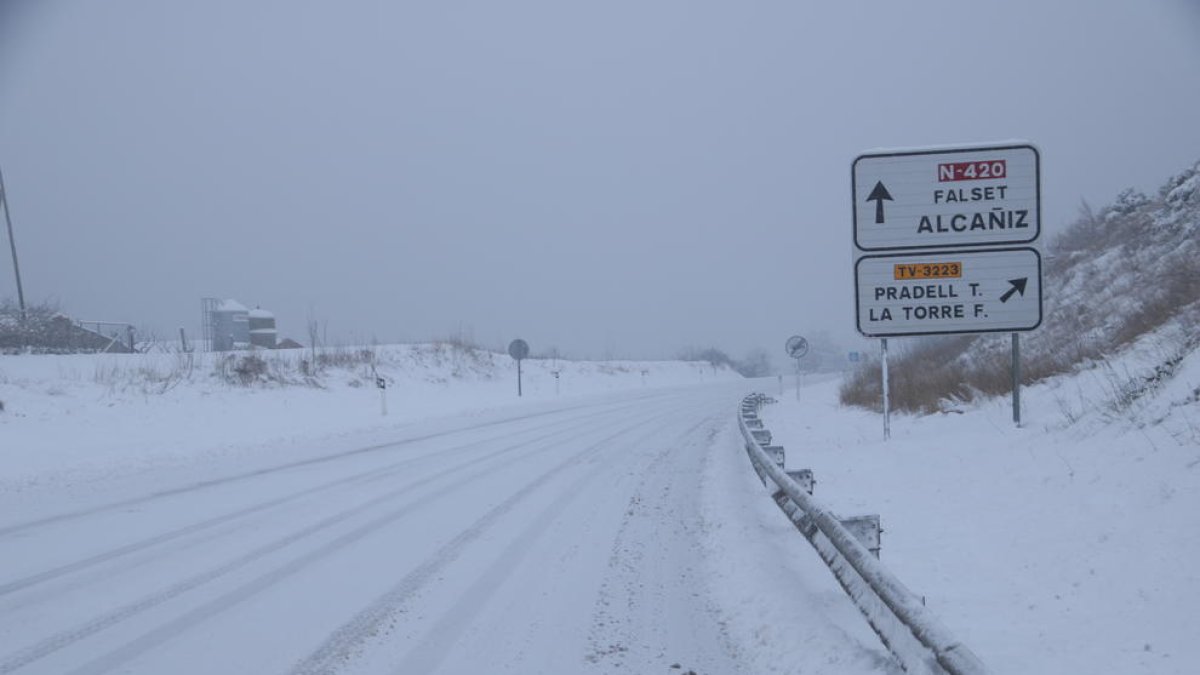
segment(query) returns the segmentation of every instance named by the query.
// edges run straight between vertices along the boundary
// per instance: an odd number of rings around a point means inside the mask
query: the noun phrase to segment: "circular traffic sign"
[[[508,352],[511,357],[518,361],[525,359],[529,353],[529,346],[523,339],[515,339],[508,345]]]
[[[797,359],[804,357],[809,352],[809,346],[807,341],[803,336],[795,335],[788,339],[785,345],[785,350],[789,357]]]

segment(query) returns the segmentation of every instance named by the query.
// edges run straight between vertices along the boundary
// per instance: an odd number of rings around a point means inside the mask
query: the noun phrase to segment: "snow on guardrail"
[[[773,498],[811,544],[884,644],[908,673],[940,675],[986,675],[989,671],[972,651],[956,639],[924,605],[923,599],[909,590],[878,561],[878,518],[874,519],[874,540],[869,517],[842,521],[811,496],[814,482],[811,470],[789,472],[784,470],[784,447],[771,445],[771,436],[757,416],[763,405],[774,400],[762,394],[751,394],[742,401],[738,416],[739,427],[752,465],[765,486],[775,485]],[[861,525],[865,520],[869,527],[856,529],[858,538],[847,525]],[[859,538],[874,546],[869,549]]]

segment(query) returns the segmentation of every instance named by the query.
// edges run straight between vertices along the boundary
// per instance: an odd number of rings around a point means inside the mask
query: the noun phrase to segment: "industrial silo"
[[[248,312],[249,339],[252,346],[271,349],[276,348],[277,333],[275,316],[270,312],[259,307]]]
[[[212,342],[214,351],[226,351],[249,348],[250,343],[249,314],[248,309],[233,299],[228,299],[219,303],[212,311]]]

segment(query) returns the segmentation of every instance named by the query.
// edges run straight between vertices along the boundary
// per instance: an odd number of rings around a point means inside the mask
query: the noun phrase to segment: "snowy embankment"
[[[741,378],[737,374],[705,363],[608,361],[600,362],[530,359],[523,362],[523,398],[517,399],[516,363],[507,356],[450,344],[430,344],[318,351],[315,367],[311,350],[263,351],[261,362],[245,362],[247,353],[30,356],[0,356],[0,449],[5,469],[0,477],[0,492],[11,493],[46,485],[83,483],[166,468],[183,470],[194,461],[244,455],[248,460],[286,445],[294,453],[316,452],[334,442],[367,442],[414,421],[452,415],[482,416],[510,406],[546,406],[564,399],[620,390],[636,391]],[[375,376],[387,381],[385,417]]]
[[[892,417],[893,440],[883,443],[880,415],[839,406],[836,382],[802,389],[799,403],[792,390],[761,413],[775,440],[787,448],[787,469],[813,468],[819,499],[844,516],[879,512],[885,530],[881,560],[996,672],[1055,675],[1061,674],[1194,673],[1200,670],[1200,648],[1193,616],[1200,605],[1200,540],[1195,534],[1200,526],[1200,349],[1176,350],[1183,343],[1170,327],[1141,339],[1123,355],[1069,376],[1059,376],[1023,391],[1023,428],[1014,428],[1007,397],[981,402],[957,413]]]

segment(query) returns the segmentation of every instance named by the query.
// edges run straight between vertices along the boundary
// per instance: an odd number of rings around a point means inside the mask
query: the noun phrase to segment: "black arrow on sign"
[[[1026,289],[1028,278],[1010,279],[1011,288],[1000,297],[1000,302],[1005,303],[1011,298],[1013,294],[1018,293],[1023,297]]]
[[[876,205],[875,224],[881,224],[885,222],[883,203],[884,199],[892,202],[893,198],[881,181],[877,181],[877,183],[866,200],[867,202],[875,201]]]

